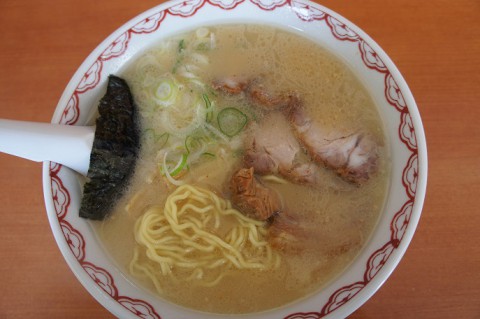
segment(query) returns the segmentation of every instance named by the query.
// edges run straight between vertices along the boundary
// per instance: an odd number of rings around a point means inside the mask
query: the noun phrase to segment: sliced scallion
[[[209,123],[212,121],[213,117],[213,109],[212,104],[207,94],[202,94],[203,99],[205,103],[206,111],[206,122]]]
[[[155,130],[153,128],[149,128],[144,131],[144,136],[149,139],[152,139],[154,143],[156,148],[163,148],[167,143],[170,135],[166,132],[165,132],[161,134],[157,134]]]
[[[183,39],[181,39],[178,44],[177,51],[178,51],[178,55],[175,63],[172,69],[172,73],[175,74],[180,66],[183,60],[184,56],[183,52],[186,48],[185,40]]]
[[[182,155],[174,169],[170,173],[167,164],[167,160],[168,152],[165,152],[163,158],[161,170],[162,174],[166,177],[168,181],[174,185],[179,186],[184,184],[184,181],[175,179],[174,176],[179,174],[181,171],[186,165],[187,158],[185,154],[182,154]]]
[[[228,137],[232,137],[240,133],[246,124],[248,120],[247,116],[239,110],[233,107],[229,107],[221,110],[217,116],[217,120],[220,131]]]
[[[167,144],[170,134],[169,134],[166,132],[164,132],[164,133],[160,135],[156,135],[155,137],[155,141],[159,148],[162,148]]]
[[[209,152],[205,152],[201,154],[203,156],[210,157],[214,158],[215,156],[215,154]]]
[[[185,167],[187,163],[188,154],[183,153],[180,158],[175,167],[170,173],[171,176],[174,177],[180,173]]]
[[[178,52],[180,53],[186,48],[185,41],[184,39],[181,39],[178,44]]]
[[[196,144],[198,143],[197,139],[192,136],[193,135],[188,135],[185,139],[184,145],[188,155],[189,154],[190,154],[197,145]]]
[[[157,104],[166,107],[172,105],[176,101],[179,91],[179,86],[173,79],[169,78],[162,78],[157,84],[153,86],[153,98]]]

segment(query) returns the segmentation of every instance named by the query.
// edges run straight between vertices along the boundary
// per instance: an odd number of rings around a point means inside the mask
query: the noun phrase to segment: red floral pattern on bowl
[[[189,0],[169,2],[147,11],[120,28],[95,49],[79,69],[65,90],[52,121],[69,125],[84,124],[88,118],[89,112],[103,92],[107,76],[118,72],[129,59],[148,45],[169,34],[190,29],[202,24],[210,24],[213,16],[215,23],[243,22],[264,23],[285,28],[292,25],[346,60],[366,84],[386,123],[388,138],[392,146],[392,179],[387,202],[379,225],[364,251],[338,279],[317,293],[286,307],[259,314],[252,314],[252,318],[273,318],[306,319],[338,317],[345,317],[364,303],[380,286],[399,262],[412,237],[419,219],[425,193],[427,168],[426,148],[423,130],[417,108],[407,85],[394,65],[380,47],[352,23],[335,13],[317,4],[304,0]],[[68,264],[85,287],[96,299],[117,316],[123,318],[212,318],[218,315],[198,313],[169,304],[135,286],[122,275],[102,249],[87,221],[80,219],[78,215],[81,187],[74,172],[55,163],[44,165],[44,185],[46,204],[50,223],[58,244]]]

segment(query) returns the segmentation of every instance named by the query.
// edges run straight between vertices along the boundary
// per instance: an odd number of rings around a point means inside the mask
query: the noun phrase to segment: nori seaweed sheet
[[[122,79],[110,74],[106,93],[100,101],[98,108],[99,116],[96,121],[96,130],[90,160],[89,170],[87,176],[88,180],[83,189],[83,196],[79,213],[80,217],[96,220],[102,220],[107,216],[115,203],[122,195],[134,171],[140,147],[139,136],[139,123],[136,106],[127,83]]]

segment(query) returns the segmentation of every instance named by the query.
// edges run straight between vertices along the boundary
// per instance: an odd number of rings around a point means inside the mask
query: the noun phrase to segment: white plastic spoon
[[[90,158],[94,137],[95,127],[91,126],[75,126],[55,124],[40,123],[21,121],[0,119],[0,151],[9,154],[38,162],[49,161],[55,162],[71,168],[86,177],[90,162]]]

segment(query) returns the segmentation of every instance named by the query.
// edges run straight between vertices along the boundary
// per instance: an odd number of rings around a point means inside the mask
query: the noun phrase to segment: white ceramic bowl
[[[108,75],[119,73],[132,57],[160,39],[203,25],[234,23],[253,23],[268,24],[300,33],[317,42],[345,61],[364,84],[377,105],[386,127],[387,139],[391,147],[392,169],[387,201],[377,227],[360,255],[337,279],[313,295],[282,308],[250,315],[251,318],[344,318],[368,300],[387,278],[399,262],[412,238],[420,216],[425,194],[427,175],[427,153],[422,123],[413,97],[399,71],[381,48],[367,35],[349,21],[328,9],[306,0],[185,0],[165,3],[138,16],[122,26],[94,50],[77,71],[66,88],[58,104],[52,122],[73,125],[85,125],[92,115],[97,102],[104,92]],[[78,177],[73,171],[54,163],[46,163],[43,168],[44,193],[49,220],[58,245],[69,266],[86,289],[105,307],[120,318],[219,318],[223,316],[202,313],[171,304],[137,287],[122,274],[103,250],[88,222],[78,217],[81,189]]]

